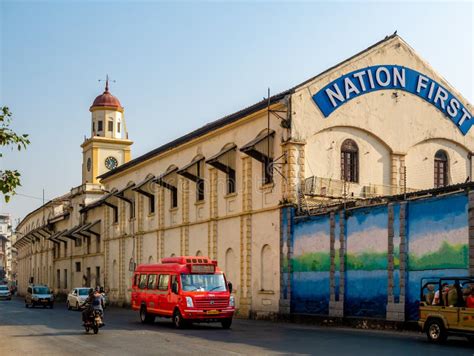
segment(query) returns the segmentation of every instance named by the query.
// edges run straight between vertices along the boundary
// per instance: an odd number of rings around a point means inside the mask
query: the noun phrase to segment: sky
[[[14,115],[13,127],[17,132],[30,134],[31,144],[26,151],[18,152],[3,149],[4,157],[0,161],[0,169],[18,169],[22,175],[22,186],[10,203],[0,202],[0,213],[11,213],[16,220],[41,205],[43,188],[47,200],[65,193],[81,183],[81,145],[85,135],[90,136],[90,106],[94,98],[103,91],[103,84],[97,81],[109,74],[114,81],[109,89],[124,105],[129,138],[133,140],[132,157],[136,157],[201,126],[259,101],[266,95],[268,86],[275,93],[288,89],[362,50],[396,31],[470,102],[474,104],[474,2],[361,2],[302,2],[262,1],[230,2],[190,1],[186,2],[88,1],[16,1],[0,0],[0,106],[8,106]]]

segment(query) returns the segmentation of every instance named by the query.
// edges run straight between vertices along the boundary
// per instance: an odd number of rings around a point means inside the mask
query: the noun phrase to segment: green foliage
[[[329,253],[325,252],[315,252],[311,253],[306,253],[302,255],[292,258],[292,270],[295,272],[328,271],[330,270],[330,257]],[[339,256],[340,255],[336,254],[334,260],[337,267],[339,264]]]
[[[7,107],[2,107],[0,110],[0,147],[10,147],[12,150],[16,148],[19,151],[26,148],[30,143],[27,134],[16,134],[10,127],[12,118],[12,114]],[[4,196],[6,203],[10,200],[11,196],[15,194],[15,189],[19,186],[21,186],[20,177],[20,173],[16,170],[0,170],[0,191]],[[0,153],[0,158],[4,156],[1,151]]]
[[[446,268],[466,268],[468,265],[469,256],[468,245],[466,244],[451,245],[446,241],[444,241],[441,247],[437,251],[419,256],[413,254],[409,254],[408,265],[410,270],[420,270]]]
[[[348,270],[363,270],[367,271],[380,270],[386,270],[388,265],[387,254],[386,252],[363,252],[365,253],[355,255],[353,254],[347,254],[347,258],[346,262]]]

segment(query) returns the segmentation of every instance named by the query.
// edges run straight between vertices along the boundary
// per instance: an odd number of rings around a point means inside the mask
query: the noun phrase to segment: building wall
[[[463,188],[464,192],[372,206],[344,210],[342,204],[339,211],[313,216],[290,218],[283,212],[284,222],[293,225],[291,236],[290,279],[283,279],[282,286],[291,297],[291,312],[298,313],[333,316],[366,317],[395,320],[416,320],[418,314],[419,290],[422,277],[466,276],[474,270],[474,250],[469,250],[474,244],[474,239],[469,233],[468,211],[474,202],[469,197],[469,188]]]
[[[437,108],[417,96],[405,91],[390,89],[366,93],[346,102],[325,118],[311,97],[334,80],[353,71],[375,65],[389,65],[394,64],[413,69],[435,80],[459,98],[472,113],[472,105],[462,98],[460,94],[426,62],[421,59],[400,37],[395,37],[382,44],[366,51],[328,71],[298,88],[292,96],[292,138],[306,143],[305,175],[341,181],[340,154],[342,142],[346,139],[353,139],[359,147],[360,175],[358,184],[351,184],[347,191],[358,195],[372,185],[377,195],[385,195],[399,192],[389,186],[398,187],[404,185],[403,166],[406,166],[406,187],[414,189],[427,189],[433,187],[434,155],[438,149],[445,149],[448,155],[449,170],[448,175],[450,184],[460,183],[472,178],[470,152],[474,151],[474,129],[464,136],[456,125]]]

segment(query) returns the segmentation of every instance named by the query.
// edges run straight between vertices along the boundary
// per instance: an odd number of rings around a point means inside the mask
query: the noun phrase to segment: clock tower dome
[[[91,134],[90,138],[86,138],[81,147],[83,151],[82,178],[82,183],[100,183],[97,177],[129,161],[131,157],[131,152],[130,147],[133,142],[129,140],[124,115],[124,110],[118,99],[109,92],[109,80],[107,75],[104,93],[96,97],[90,108],[91,116]]]

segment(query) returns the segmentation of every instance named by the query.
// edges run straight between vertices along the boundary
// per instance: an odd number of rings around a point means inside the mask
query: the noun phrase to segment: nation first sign
[[[466,135],[472,124],[472,115],[462,103],[451,93],[445,88],[429,77],[409,68],[395,65],[381,65],[369,67],[352,72],[338,78],[327,85],[315,94],[312,98],[325,117],[327,117],[338,108],[350,100],[364,94],[379,90],[390,89],[404,90],[421,98],[433,105],[442,112],[459,128],[463,135]]]

